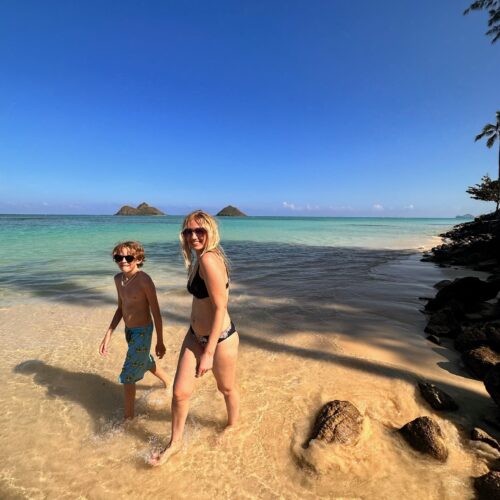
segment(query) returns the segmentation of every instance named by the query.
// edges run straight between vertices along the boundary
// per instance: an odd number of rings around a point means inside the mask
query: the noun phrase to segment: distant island
[[[454,218],[459,219],[474,219],[475,217],[474,215],[470,214],[466,214],[462,215],[458,215]]]
[[[237,208],[230,205],[227,206],[217,213],[217,216],[246,216],[246,214],[242,212]]]
[[[143,202],[135,208],[127,205],[121,207],[119,211],[113,215],[126,216],[135,216],[140,215],[138,216],[149,215],[167,215],[155,207],[153,207],[148,205],[147,203]]]

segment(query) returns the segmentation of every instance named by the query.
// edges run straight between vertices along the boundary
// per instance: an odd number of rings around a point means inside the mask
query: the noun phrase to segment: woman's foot
[[[181,450],[182,446],[182,441],[178,441],[169,443],[166,448],[159,452],[154,452],[151,456],[148,463],[152,466],[159,466],[163,464],[169,460],[172,456],[176,454]]]

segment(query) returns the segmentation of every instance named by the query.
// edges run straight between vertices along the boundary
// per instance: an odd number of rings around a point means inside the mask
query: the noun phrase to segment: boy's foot
[[[169,460],[172,456],[176,454],[181,450],[182,446],[182,441],[178,441],[171,443],[165,448],[160,452],[154,452],[148,461],[151,466],[159,466],[163,464]]]

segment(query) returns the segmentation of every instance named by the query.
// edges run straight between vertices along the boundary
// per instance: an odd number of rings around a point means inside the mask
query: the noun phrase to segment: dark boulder
[[[454,310],[449,306],[431,314],[429,321],[426,326],[424,331],[429,334],[438,336],[439,337],[445,337],[454,338],[461,333],[461,329],[460,322],[456,319]]]
[[[327,403],[322,407],[317,416],[310,436],[305,446],[308,447],[309,443],[312,439],[316,439],[324,441],[328,443],[339,443],[345,445],[352,445],[356,444],[361,434],[363,423],[363,417],[355,406],[351,403],[347,401],[334,400]]]
[[[484,327],[484,331],[488,341],[488,345],[493,349],[498,352],[500,352],[500,324],[490,323],[492,324],[488,324]]]
[[[476,277],[465,277],[456,279],[450,284],[445,286],[438,291],[434,299],[430,300],[426,307],[429,310],[437,310],[447,305],[450,301],[455,300],[467,306],[495,298],[500,290],[500,280],[487,282],[483,281]]]
[[[480,441],[485,443],[489,445],[495,449],[500,451],[500,445],[496,439],[490,435],[485,431],[479,428],[475,427],[471,433],[471,439],[476,441]]]
[[[489,344],[484,328],[478,325],[478,326],[469,327],[465,328],[456,338],[454,342],[454,346],[458,351],[462,352],[480,347],[489,345]]]
[[[425,338],[431,342],[437,345],[442,345],[441,341],[440,340],[437,336],[433,335],[429,335]]]
[[[435,410],[444,411],[450,411],[457,410],[458,406],[454,399],[445,392],[433,384],[423,382],[419,382],[418,385],[422,396]]]
[[[496,471],[491,471],[484,475],[474,479],[474,486],[478,494],[478,500],[500,500],[500,472]]]
[[[484,384],[487,391],[498,406],[500,406],[500,365],[496,365],[489,370],[484,379]]]
[[[448,451],[444,441],[443,434],[438,424],[428,416],[419,417],[403,426],[400,431],[405,440],[416,450],[429,455],[442,462],[446,461],[448,455]]]
[[[462,359],[464,363],[474,376],[481,380],[483,380],[490,369],[491,369],[500,362],[500,355],[488,347],[486,345],[472,350],[466,351],[462,353]]]

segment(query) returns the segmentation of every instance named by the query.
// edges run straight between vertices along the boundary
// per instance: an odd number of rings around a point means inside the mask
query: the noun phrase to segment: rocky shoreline
[[[457,225],[450,231],[441,235],[445,243],[434,248],[421,259],[442,265],[463,268],[464,276],[452,281],[445,280],[435,284],[438,291],[434,298],[426,299],[425,314],[429,316],[425,332],[430,335],[426,338],[431,342],[442,345],[442,339],[449,339],[445,343],[460,352],[464,369],[473,377],[483,382],[488,393],[496,404],[500,407],[500,300],[498,296],[500,289],[500,213],[493,213],[479,216],[473,221]],[[488,464],[490,471],[486,474],[473,480],[479,498],[500,498],[500,464],[498,460]],[[491,428],[495,429],[496,438],[490,435],[478,426],[470,430],[470,439],[481,441],[496,450],[500,450],[499,440],[500,434],[500,411],[495,418],[483,421]],[[482,279],[467,275],[470,269],[488,273],[487,279]],[[459,405],[455,407],[447,410],[457,410]]]

